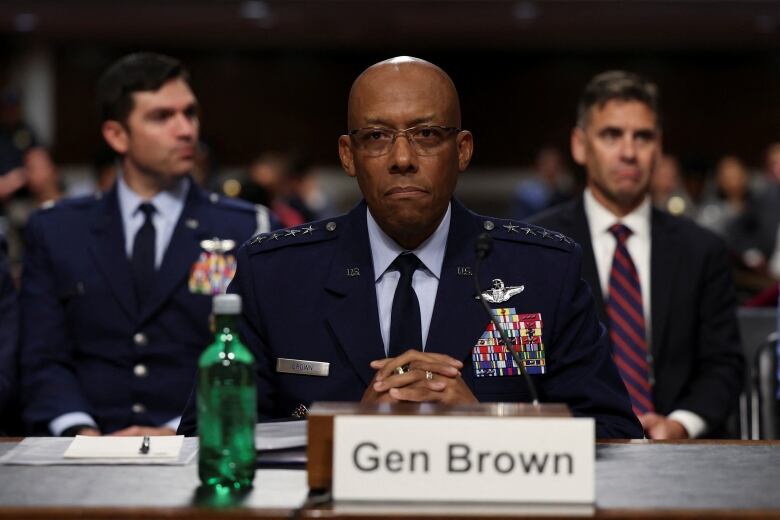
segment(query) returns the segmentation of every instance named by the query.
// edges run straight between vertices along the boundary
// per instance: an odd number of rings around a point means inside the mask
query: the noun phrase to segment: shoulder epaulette
[[[55,201],[51,200],[42,204],[39,209],[42,211],[48,211],[56,209],[78,209],[88,207],[94,205],[95,202],[103,198],[103,192],[98,192],[91,195],[85,195],[73,197],[65,197]]]
[[[238,211],[246,213],[255,213],[256,209],[254,205],[241,199],[220,195],[214,192],[206,194],[208,199],[212,204],[226,209]]]
[[[327,220],[304,224],[300,226],[277,230],[270,232],[257,234],[246,242],[244,247],[248,248],[249,255],[270,251],[289,246],[314,243],[320,242],[334,238],[338,235],[340,218],[335,219]]]
[[[485,219],[483,222],[483,228],[489,233],[492,238],[500,240],[508,240],[520,242],[530,243],[543,246],[554,247],[565,250],[572,250],[576,242],[564,234],[531,224],[523,222],[500,219]]]

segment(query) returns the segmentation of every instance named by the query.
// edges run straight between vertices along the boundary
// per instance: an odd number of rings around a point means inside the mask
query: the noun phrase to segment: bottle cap
[[[242,303],[241,296],[237,294],[219,294],[214,296],[213,301],[213,314],[219,314],[236,315],[241,313]]]

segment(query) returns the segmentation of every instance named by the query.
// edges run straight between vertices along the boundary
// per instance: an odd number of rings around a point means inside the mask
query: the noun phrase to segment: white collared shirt
[[[422,349],[424,350],[429,330],[443,262],[451,217],[451,204],[434,233],[412,252],[418,257],[422,264],[413,275],[412,284],[420,306]],[[374,219],[369,210],[367,210],[367,226],[375,277],[377,300],[381,334],[386,356],[388,352],[393,298],[400,276],[398,271],[388,269],[397,256],[406,251],[384,232]]]
[[[187,194],[190,187],[190,181],[189,177],[184,177],[169,190],[165,190],[158,193],[150,200],[146,201],[130,188],[124,180],[121,171],[117,179],[117,192],[119,207],[122,218],[125,240],[125,247],[128,260],[132,257],[133,244],[137,233],[146,219],[138,206],[145,201],[151,203],[155,209],[152,219],[155,230],[155,268],[159,269],[186,201]]]
[[[608,229],[616,223],[622,223],[632,231],[626,242],[626,246],[637,270],[641,288],[647,345],[651,345],[651,286],[650,282],[651,236],[651,213],[652,209],[649,195],[634,211],[619,219],[597,201],[589,188],[586,188],[583,195],[584,208],[589,227],[590,235],[604,301],[608,299],[609,276],[617,243],[616,238]],[[691,438],[699,437],[706,431],[707,425],[703,418],[689,410],[675,410],[667,417],[681,423]]]

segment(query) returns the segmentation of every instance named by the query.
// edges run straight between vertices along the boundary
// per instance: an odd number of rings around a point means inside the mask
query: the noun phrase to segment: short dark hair
[[[142,52],[126,55],[110,66],[101,76],[98,83],[97,94],[98,105],[101,121],[116,120],[126,126],[127,119],[134,106],[132,93],[146,91],[156,91],[169,81],[180,78],[189,84],[190,80],[189,74],[180,61],[174,58],[160,54],[148,52]]]
[[[577,111],[577,126],[584,128],[587,122],[591,109],[595,106],[601,108],[611,100],[630,101],[637,101],[646,104],[656,116],[657,126],[661,127],[661,119],[659,105],[659,91],[655,84],[636,74],[619,70],[614,70],[601,73],[591,79],[580,98]]]

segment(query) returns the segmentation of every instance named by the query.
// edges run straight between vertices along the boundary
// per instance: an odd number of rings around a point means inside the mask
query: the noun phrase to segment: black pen
[[[144,436],[142,442],[139,452],[141,454],[148,454],[150,447],[150,437],[148,436]]]

